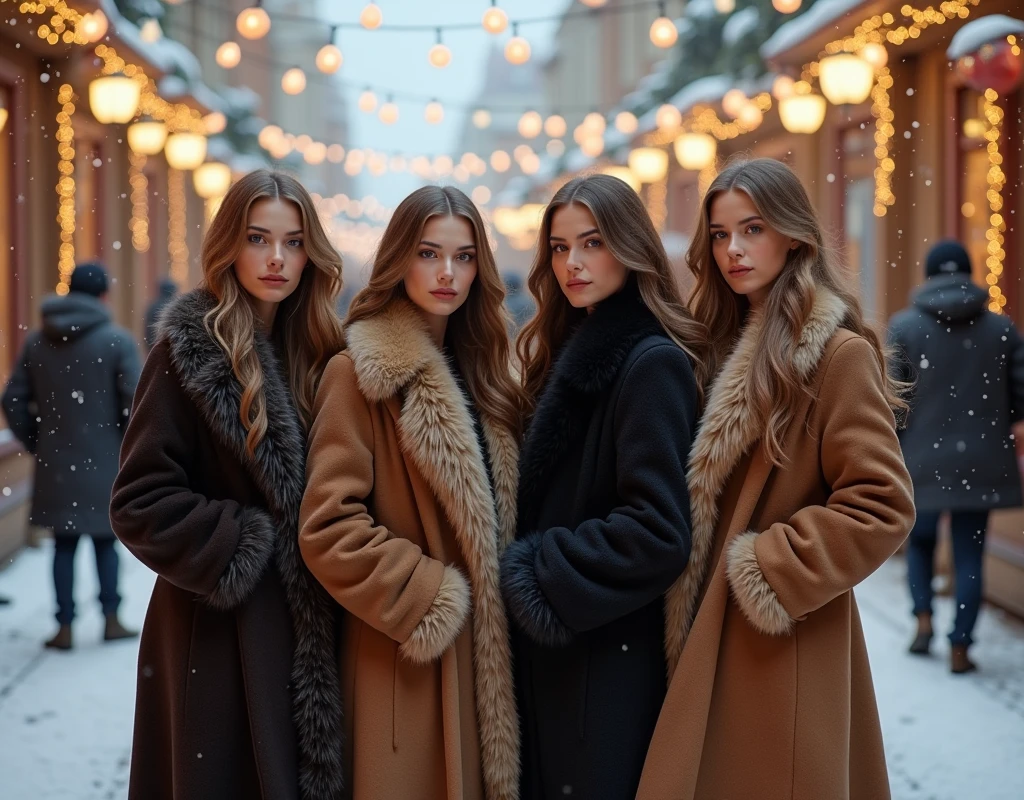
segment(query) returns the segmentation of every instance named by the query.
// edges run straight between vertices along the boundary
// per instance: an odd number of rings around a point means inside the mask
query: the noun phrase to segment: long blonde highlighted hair
[[[537,313],[524,327],[517,340],[516,347],[529,410],[534,406],[558,351],[576,326],[586,315],[586,310],[574,308],[563,293],[552,268],[552,251],[549,239],[553,216],[558,209],[574,203],[585,207],[592,213],[605,245],[617,261],[635,275],[642,299],[672,340],[690,356],[701,395],[709,374],[707,366],[707,335],[704,325],[693,318],[683,301],[662,242],[641,200],[635,191],[620,179],[601,174],[574,178],[558,190],[544,212],[540,226],[537,250],[528,278],[528,286],[537,303]]]
[[[308,261],[297,288],[278,308],[273,331],[267,333],[280,342],[288,382],[302,426],[310,425],[318,382],[328,360],[342,348],[343,338],[335,304],[342,282],[342,260],[323,227],[309,193],[295,178],[262,168],[245,175],[229,189],[205,237],[202,249],[203,285],[218,301],[205,318],[206,327],[228,356],[235,376],[243,387],[239,415],[247,433],[246,448],[251,456],[267,432],[267,409],[263,390],[264,374],[254,345],[258,321],[248,294],[239,283],[233,264],[244,242],[251,207],[257,201],[268,198],[289,201],[299,209]]]
[[[461,217],[470,223],[476,247],[477,273],[464,304],[449,316],[446,335],[474,404],[482,413],[518,436],[521,430],[522,410],[522,392],[512,377],[508,335],[509,317],[504,306],[505,286],[499,274],[480,213],[474,204],[462,191],[450,186],[424,186],[411,193],[399,204],[389,222],[374,257],[373,268],[367,286],[352,299],[344,326],[375,316],[394,301],[406,297],[404,279],[421,238],[425,224],[433,216]]]
[[[886,367],[886,353],[877,334],[865,320],[857,296],[847,287],[844,266],[837,250],[828,241],[803,185],[788,166],[771,158],[734,160],[714,179],[704,198],[685,262],[696,278],[689,305],[695,317],[705,325],[710,335],[710,365],[714,374],[729,354],[743,326],[749,307],[747,299],[731,290],[713,258],[709,211],[716,196],[733,189],[746,193],[767,225],[800,245],[788,251],[786,263],[770,289],[764,303],[761,342],[749,376],[749,403],[765,428],[763,442],[768,455],[777,466],[784,463],[782,438],[801,396],[810,390],[799,377],[793,356],[803,328],[813,309],[816,290],[822,287],[838,297],[848,310],[841,326],[865,338],[872,346],[885,379],[886,399],[894,409],[907,408],[901,396],[906,386],[892,378]]]

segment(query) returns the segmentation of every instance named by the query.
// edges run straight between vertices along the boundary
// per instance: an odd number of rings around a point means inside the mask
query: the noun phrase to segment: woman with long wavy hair
[[[164,314],[158,339],[146,362],[125,437],[110,512],[114,531],[127,548],[158,575],[142,635],[129,797],[141,800],[206,798],[334,800],[341,791],[341,713],[337,676],[334,606],[302,563],[297,544],[297,524],[303,489],[305,443],[319,377],[343,339],[333,305],[341,284],[342,261],[327,236],[308,192],[288,175],[259,169],[231,186],[202,243],[203,284],[174,302]]]
[[[602,174],[571,180],[557,192],[542,217],[537,252],[528,280],[539,310],[517,341],[530,417],[520,461],[518,537],[502,559],[502,588],[514,627],[517,692],[523,719],[523,798],[626,798],[634,795],[647,748],[665,692],[663,595],[684,569],[690,549],[690,511],[685,485],[686,458],[695,429],[704,373],[706,334],[684,307],[660,239],[638,195],[624,182]]]
[[[346,350],[329,362],[315,403],[299,542],[307,566],[345,611],[340,668],[345,709],[345,761],[350,779],[347,796],[362,800],[382,798],[504,800],[517,797],[519,768],[517,712],[514,701],[507,622],[498,584],[498,558],[514,534],[521,392],[511,376],[504,291],[478,210],[461,190],[427,185],[400,202],[380,242],[368,286],[353,299],[346,322]]]
[[[711,332],[714,378],[690,460],[688,480],[693,513],[691,566],[669,594],[669,691],[651,746],[638,797],[643,800],[724,798],[881,800],[890,794],[868,659],[852,589],[897,550],[914,521],[912,489],[896,435],[894,410],[903,407],[901,384],[888,377],[884,350],[846,285],[840,259],[827,242],[804,188],[789,167],[770,158],[732,163],[714,179],[705,197],[686,261],[697,278],[690,307]]]

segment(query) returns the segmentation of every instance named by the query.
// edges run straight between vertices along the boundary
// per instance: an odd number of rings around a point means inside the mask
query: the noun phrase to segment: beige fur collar
[[[718,515],[718,498],[735,466],[752,445],[762,437],[762,428],[746,403],[748,375],[762,344],[763,319],[759,312],[752,312],[733,350],[713,382],[708,395],[705,413],[691,451],[688,469],[688,487],[690,495],[693,539],[688,567],[666,595],[666,655],[670,680],[696,614],[699,596],[709,567]],[[794,363],[801,378],[807,382],[813,377],[827,345],[849,311],[839,296],[818,288],[812,310],[801,332],[794,356]]]
[[[518,476],[518,445],[514,434],[480,412],[481,423],[491,459],[493,493],[467,403],[442,353],[433,343],[421,315],[409,301],[397,301],[372,318],[352,324],[346,332],[348,351],[354,362],[359,389],[370,402],[382,402],[402,393],[403,397],[399,423],[399,444],[426,480],[453,527],[468,568],[472,594],[472,616],[476,695],[487,800],[502,800],[518,796],[519,764],[519,730],[513,690],[510,645],[506,615],[498,584],[499,556],[515,535]]]

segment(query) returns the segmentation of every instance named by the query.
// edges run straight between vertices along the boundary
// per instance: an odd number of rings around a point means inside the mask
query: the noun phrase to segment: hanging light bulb
[[[519,165],[522,172],[527,175],[532,175],[538,173],[540,166],[540,159],[536,154],[531,152],[522,159],[520,160]]]
[[[794,82],[793,78],[787,75],[778,75],[775,79],[772,85],[772,94],[777,100],[781,100],[794,94]]]
[[[168,135],[167,125],[163,122],[149,117],[143,117],[143,119],[130,125],[127,130],[127,137],[129,145],[133,152],[140,155],[150,156],[158,154],[163,148]]]
[[[346,151],[342,145],[336,143],[328,146],[326,156],[328,161],[335,164],[341,163],[344,159]]]
[[[565,143],[559,139],[551,139],[546,146],[546,150],[549,155],[555,158],[561,157],[565,152]]]
[[[399,115],[399,110],[397,105],[390,99],[382,105],[378,113],[378,117],[383,124],[391,125],[398,121]]]
[[[364,7],[360,15],[360,22],[365,29],[374,30],[380,27],[383,21],[383,17],[381,9],[373,2]]]
[[[240,63],[241,55],[241,51],[239,45],[233,41],[226,41],[217,48],[215,57],[218,65],[226,69],[231,69],[235,67]]]
[[[743,105],[737,117],[737,122],[748,130],[753,130],[759,126],[763,120],[763,113],[755,102],[749,101]]]
[[[219,162],[209,161],[198,166],[193,173],[193,184],[198,196],[205,199],[223,196],[231,186],[231,170],[227,165]]]
[[[306,76],[302,69],[298,67],[292,67],[286,71],[282,77],[281,84],[283,91],[290,95],[296,95],[302,93],[306,87]]]
[[[628,156],[628,165],[634,176],[642,183],[655,183],[660,181],[666,176],[668,167],[668,153],[660,148],[641,147],[631,150]]]
[[[827,108],[827,101],[822,95],[812,94],[793,94],[779,102],[779,112],[782,123],[786,130],[795,133],[814,133],[820,128],[824,120]]]
[[[134,117],[138,109],[141,97],[141,84],[121,73],[96,78],[89,83],[89,99],[90,109],[95,119],[101,123],[127,123]]]
[[[257,0],[256,5],[245,9],[239,13],[236,19],[236,27],[240,35],[251,40],[257,40],[263,38],[269,31],[271,27],[271,21],[268,14],[262,7],[262,0]]]
[[[876,71],[886,66],[888,59],[888,52],[884,45],[879,43],[869,42],[860,50],[859,56],[872,65]]]
[[[543,120],[539,113],[531,110],[523,114],[518,123],[518,130],[521,136],[528,139],[534,138],[540,134],[543,128]]]
[[[678,40],[678,32],[673,21],[666,16],[665,7],[665,2],[659,2],[659,17],[652,23],[649,34],[651,42],[656,46],[660,48],[667,48],[672,46]]]
[[[606,129],[606,121],[603,115],[597,112],[590,112],[584,118],[580,125],[584,132],[591,135],[602,135]]]
[[[799,9],[802,3],[802,0],[773,0],[772,3],[774,8],[781,13],[786,14],[792,13]]]
[[[339,48],[334,43],[337,27],[332,25],[330,36],[327,43],[318,51],[315,61],[317,68],[322,72],[326,74],[332,74],[336,73],[343,63],[343,56]]]
[[[579,0],[582,4],[590,8],[598,8],[604,6],[607,2],[607,0]]]
[[[99,41],[106,35],[109,25],[108,19],[102,10],[97,9],[94,11],[83,15],[79,24],[79,29],[88,43],[93,43]]]
[[[683,169],[694,171],[699,171],[713,164],[715,160],[717,149],[717,140],[709,134],[696,132],[686,132],[677,137],[674,143],[674,151],[678,162]]]
[[[365,113],[373,113],[377,107],[377,97],[371,90],[367,89],[360,94],[358,101],[358,106],[359,110]]]
[[[506,44],[504,52],[507,60],[514,65],[521,65],[525,63],[529,60],[531,53],[531,48],[529,42],[518,35],[518,23],[513,23],[512,29],[513,37]]]
[[[831,104],[838,105],[855,105],[865,101],[870,95],[874,80],[875,67],[859,56],[851,53],[840,53],[822,59],[819,63],[819,83],[822,93]]]
[[[224,131],[226,127],[226,116],[221,111],[214,111],[205,115],[202,119],[204,125],[204,129],[207,135],[213,135],[218,134]]]
[[[160,40],[164,34],[158,20],[150,18],[145,20],[141,26],[139,35],[141,40],[148,44],[152,44]]]
[[[736,4],[735,0],[714,0],[714,9],[720,14],[731,14],[735,9]]]
[[[431,65],[437,68],[442,68],[446,67],[450,64],[452,55],[450,50],[442,41],[442,30],[440,27],[436,29],[436,43],[430,50],[428,54],[428,59]]]
[[[482,25],[485,31],[493,35],[499,34],[505,31],[508,25],[508,18],[505,12],[496,6],[496,0],[491,0],[491,8],[485,11],[482,20]]]
[[[192,170],[202,164],[205,159],[207,148],[207,141],[205,136],[194,133],[181,132],[170,134],[167,138],[164,148],[165,156],[169,166],[173,169],[185,171]]]
[[[746,94],[737,87],[726,92],[722,99],[722,107],[724,112],[734,119],[738,117],[744,106],[748,101]]]
[[[580,145],[581,152],[585,155],[591,158],[597,158],[604,150],[604,139],[600,134],[588,135]]]
[[[547,136],[557,139],[565,136],[567,129],[567,124],[564,118],[557,114],[553,114],[546,119],[544,123],[544,131]]]
[[[425,121],[429,124],[438,124],[443,121],[444,115],[444,110],[442,104],[436,100],[432,100],[425,108],[424,117]]]
[[[638,121],[636,117],[633,113],[626,111],[622,111],[617,114],[615,118],[615,127],[621,133],[629,135],[635,132],[638,127]]]
[[[268,124],[261,129],[257,138],[259,145],[265,149],[270,150],[274,144],[284,142],[284,133],[280,127],[272,124]]]
[[[496,150],[491,154],[490,161],[491,166],[496,172],[501,173],[506,172],[511,166],[511,158],[507,152],[503,150]]]
[[[678,108],[671,104],[662,104],[656,113],[656,125],[659,130],[668,132],[673,131],[682,125],[682,115]]]
[[[489,127],[492,121],[492,117],[489,111],[485,109],[478,109],[473,112],[472,121],[475,127],[479,129],[485,129]]]
[[[490,200],[492,196],[491,190],[486,186],[482,185],[478,185],[471,191],[471,198],[477,205],[486,205]]]

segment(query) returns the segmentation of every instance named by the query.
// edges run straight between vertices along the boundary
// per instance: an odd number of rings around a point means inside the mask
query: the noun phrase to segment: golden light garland
[[[185,179],[183,171],[168,168],[168,251],[170,259],[169,276],[184,291],[187,287],[189,268],[189,253],[186,241],[186,210]]]
[[[58,295],[66,295],[69,290],[70,277],[75,265],[74,237],[76,229],[76,223],[74,165],[74,131],[72,121],[75,110],[73,87],[69,84],[63,84],[58,91],[58,102],[62,105],[56,117],[58,127],[55,137],[58,144],[58,153],[60,157],[58,164],[59,179],[55,188],[59,198],[57,220],[60,226],[60,236],[61,244],[59,248],[58,267],[59,281],[55,289]]]
[[[132,234],[132,244],[137,252],[147,252],[150,248],[149,225],[148,180],[144,170],[147,159],[145,155],[137,154],[133,151],[129,151],[129,183],[131,187],[131,194],[132,214],[128,226]]]
[[[895,163],[890,153],[889,145],[895,130],[893,123],[894,113],[890,107],[889,89],[893,87],[893,80],[887,67],[878,71],[877,79],[871,93],[872,101],[871,113],[875,119],[875,131],[874,138],[876,146],[874,152],[877,164],[874,171],[875,189],[873,213],[878,217],[885,216],[888,207],[896,201],[892,189],[892,176],[895,169]]]
[[[663,146],[671,144],[678,136],[681,131],[689,129],[695,132],[707,133],[722,141],[732,139],[755,130],[760,125],[746,126],[739,120],[725,121],[720,118],[714,108],[703,105],[697,105],[691,111],[690,119],[676,128],[655,130],[645,136],[643,142],[645,146]],[[772,108],[772,98],[769,92],[762,92],[750,99],[763,114]]]
[[[1002,167],[1003,158],[999,151],[1000,128],[1004,114],[1003,110],[997,105],[998,95],[993,89],[986,89],[984,96],[984,114],[989,127],[984,136],[988,142],[987,147],[989,166],[987,174],[988,191],[986,195],[990,208],[989,227],[986,233],[988,255],[986,261],[988,272],[986,278],[990,299],[988,308],[1000,314],[1007,301],[998,284],[1003,271],[1003,264],[1006,254],[1003,248],[1004,241],[1005,221],[1001,212],[1003,208],[1002,190],[1005,185],[1006,177]]]

